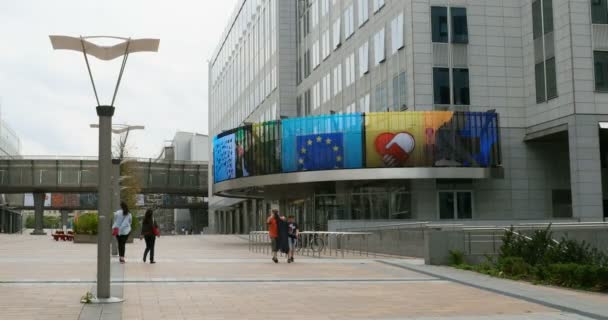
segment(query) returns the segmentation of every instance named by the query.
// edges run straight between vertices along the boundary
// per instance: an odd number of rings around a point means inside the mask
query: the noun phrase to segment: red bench
[[[62,240],[63,241],[72,241],[74,236],[73,233],[73,231],[68,231],[67,234],[63,231],[61,230],[56,230],[52,235],[53,239],[56,241]]]

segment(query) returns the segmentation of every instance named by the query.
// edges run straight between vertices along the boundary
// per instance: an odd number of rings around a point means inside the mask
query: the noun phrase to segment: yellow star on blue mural
[[[307,149],[303,147],[302,149],[301,147],[301,152],[302,154],[306,154],[307,150]]]
[[[317,142],[321,142],[322,141],[322,137],[321,136],[317,136],[316,140]]]

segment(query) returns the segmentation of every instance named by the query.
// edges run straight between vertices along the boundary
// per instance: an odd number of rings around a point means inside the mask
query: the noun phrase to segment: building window
[[[385,30],[383,27],[381,30],[374,35],[374,54],[375,60],[374,58],[375,65],[377,65],[381,63],[385,60]]]
[[[303,116],[306,116],[311,114],[311,91],[309,88],[304,94],[304,105]]]
[[[359,105],[360,112],[365,112],[369,113],[370,111],[370,96],[368,92],[367,94],[366,94],[360,98]]]
[[[473,207],[472,196],[472,192],[468,191],[441,191],[438,193],[439,211],[440,219],[472,219]]]
[[[312,105],[313,110],[316,110],[320,105],[320,82],[318,82],[313,86],[312,95],[312,100],[313,107]]]
[[[547,81],[547,99],[549,100],[557,97],[558,95],[557,89],[556,72],[556,67],[555,56],[546,60],[545,64]]]
[[[406,91],[406,85],[405,80],[406,82],[405,72],[401,72],[393,77],[393,106],[392,111],[403,111],[407,110]]]
[[[608,8],[607,4],[608,0],[591,0],[591,4],[592,22],[594,24],[608,24]]]
[[[330,31],[329,29],[325,31],[322,36],[322,41],[323,49],[322,47],[323,56],[323,60],[327,59],[329,56],[331,52],[330,43]]]
[[[469,92],[469,73],[468,69],[454,68],[452,70],[453,74],[454,100],[453,105],[470,105]]]
[[[376,13],[385,5],[385,1],[383,0],[373,0],[373,12]]]
[[[354,28],[353,13],[354,9],[352,3],[344,12],[344,19],[343,17],[344,23],[344,29],[345,39],[348,39],[354,32]]]
[[[303,111],[304,113],[303,106],[303,101],[302,96],[298,96],[296,99],[296,107],[297,117],[301,117],[304,116]]]
[[[297,63],[296,72],[297,82],[298,86],[302,81],[302,73],[303,75],[302,69],[303,67],[302,62],[302,58],[298,58]]]
[[[388,111],[388,108],[386,87],[384,83],[380,84],[377,88],[376,86],[375,95],[375,100],[374,111],[379,112],[383,112]]]
[[[345,63],[345,69],[346,67],[345,74],[345,82],[346,80],[345,86],[347,87],[354,83],[355,79],[355,57],[354,53],[353,53],[346,58]]]
[[[346,113],[355,113],[356,111],[356,107],[355,103],[350,104],[352,105],[347,106],[346,111]]]
[[[447,7],[431,7],[431,13],[432,35],[432,42],[439,43],[448,43],[448,28]]]
[[[323,85],[323,100],[322,98],[323,103],[325,103],[329,101],[331,97],[331,75],[329,72],[323,79],[322,81]]]
[[[333,26],[333,49],[335,50],[340,46],[341,40],[340,36],[341,36],[340,32],[340,28],[341,24],[340,17],[338,17],[334,23]]]
[[[452,21],[452,43],[468,43],[468,32],[467,19],[466,8],[461,8],[452,7],[450,10]]]
[[[317,0],[312,0],[311,3],[311,11],[312,19],[311,17],[312,23],[312,28],[315,28],[317,25],[319,21],[319,4]]]
[[[342,88],[342,71],[341,64],[338,64],[334,69],[333,73],[334,85],[334,94],[336,95],[341,92]]]
[[[361,27],[369,18],[369,7],[368,0],[358,0],[358,26]]]
[[[367,41],[359,48],[359,77],[361,77],[369,71],[369,45]]]
[[[320,59],[319,57],[320,53],[319,46],[319,42],[318,40],[314,42],[312,46],[312,68],[313,70],[317,68],[318,67],[320,63]]]
[[[535,57],[537,57],[535,64],[535,78],[536,100],[539,103],[558,97],[556,74],[556,66],[554,52],[547,51],[546,48],[555,46],[548,41],[554,41],[552,36],[546,36],[553,32],[553,13],[552,0],[535,0],[532,4],[532,17]],[[539,55],[538,49],[541,51]]]
[[[321,0],[321,16],[323,17],[329,13],[329,0]]]
[[[594,61],[595,83],[595,91],[600,92],[608,92],[608,51],[594,51]]]
[[[310,50],[307,50],[304,55],[304,78],[307,78],[311,73],[311,61]]]
[[[433,71],[434,100],[434,104],[449,105],[450,103],[450,93],[449,72],[449,68],[434,68]]]
[[[395,54],[398,50],[404,47],[404,38],[403,33],[404,35],[403,29],[404,25],[403,18],[403,13],[401,13],[391,21],[391,54]]]

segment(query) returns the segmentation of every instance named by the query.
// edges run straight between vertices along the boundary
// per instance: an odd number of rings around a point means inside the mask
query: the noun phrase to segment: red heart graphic
[[[397,135],[401,135],[405,134],[407,138],[411,139],[412,144],[410,152],[413,150],[414,138],[412,135],[407,132],[402,132],[400,133],[383,133],[378,135],[375,140],[375,147],[378,154],[382,156],[382,159],[385,165],[391,167],[404,166],[409,158],[409,153],[401,146],[397,143],[391,143]]]

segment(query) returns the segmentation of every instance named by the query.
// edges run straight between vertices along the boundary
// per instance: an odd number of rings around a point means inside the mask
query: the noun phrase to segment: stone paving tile
[[[437,276],[442,278],[476,286],[494,291],[498,291],[508,295],[520,297],[527,300],[541,302],[547,305],[559,306],[571,312],[577,311],[583,314],[591,314],[604,319],[608,319],[608,294],[597,293],[546,286],[540,286],[521,281],[514,281],[496,278],[469,271],[460,270],[448,267],[438,266],[419,265],[410,263],[407,261],[403,260],[401,261],[390,261],[390,263],[404,266],[410,271],[414,271],[424,272],[431,276]]]
[[[0,235],[0,319],[79,319],[146,319],[408,319],[435,320],[454,319],[462,320],[585,319],[576,315],[565,314],[544,306],[455,283],[414,271],[393,267],[374,260],[351,256],[347,259],[337,259],[298,257],[295,264],[273,264],[265,254],[250,252],[244,240],[233,236],[189,236],[161,237],[157,243],[157,265],[143,264],[140,259],[144,246],[139,240],[127,246],[127,264],[121,266],[113,261],[113,279],[126,281],[113,284],[113,293],[120,293],[126,300],[123,304],[108,306],[82,306],[78,300],[88,289],[94,291],[92,282],[81,282],[95,280],[96,268],[96,246],[51,241],[49,236],[36,237],[27,235]],[[389,260],[415,265],[420,263],[414,260]]]

